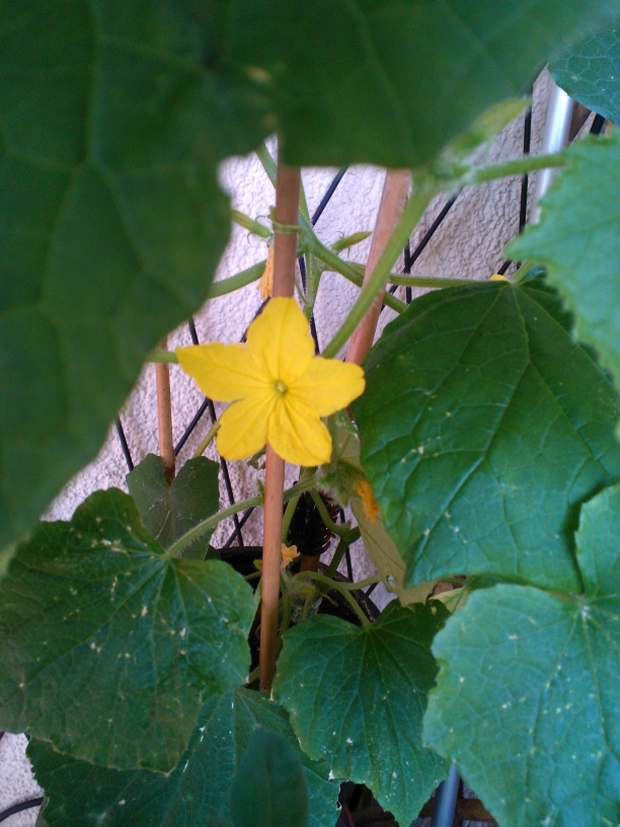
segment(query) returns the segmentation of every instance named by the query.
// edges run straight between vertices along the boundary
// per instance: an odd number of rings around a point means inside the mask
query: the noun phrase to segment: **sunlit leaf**
[[[544,304],[552,299],[537,285],[516,288],[505,282],[490,282],[483,285],[438,291],[416,300],[386,331],[367,359],[367,391],[353,406],[360,432],[362,461],[382,510],[384,521],[407,564],[408,585],[461,574],[485,574],[575,592],[582,586],[574,555],[573,535],[581,502],[620,476],[620,450],[613,436],[619,401],[610,382]]]
[[[209,814],[230,823],[230,791],[239,762],[253,733],[259,727],[281,734],[296,752],[302,762],[310,803],[310,827],[324,827],[335,823],[337,816],[336,804],[338,784],[327,779],[328,769],[324,761],[312,761],[299,750],[298,743],[283,709],[257,692],[239,689],[210,700],[204,705],[188,746],[177,766],[169,776],[144,770],[119,772],[72,759],[56,752],[43,742],[32,739],[27,750],[36,776],[48,799],[44,814],[49,827],[82,827],[93,822],[102,827],[194,827],[205,824]]]
[[[441,665],[437,689],[431,693],[425,721],[425,739],[445,757],[455,760],[465,777],[503,827],[579,825],[585,827],[619,824],[620,817],[620,713],[616,695],[620,679],[620,485],[603,491],[584,506],[577,538],[578,559],[585,586],[584,596],[576,597],[549,594],[530,588],[505,585],[473,593],[434,641],[433,650]]]
[[[93,494],[76,512],[72,522],[42,523],[29,542],[21,544],[0,586],[0,727],[15,732],[28,731],[74,757],[122,769],[145,767],[163,771],[172,770],[186,746],[203,701],[245,681],[251,658],[246,639],[254,613],[251,588],[227,563],[171,559],[143,527],[131,498],[116,489]]]
[[[441,604],[426,605],[416,604],[405,609],[395,602],[390,604],[372,625],[360,628],[335,617],[317,616],[287,632],[273,692],[288,711],[304,752],[312,757],[326,760],[335,776],[366,784],[383,807],[392,811],[401,825],[407,825],[414,819],[436,785],[443,779],[447,766],[434,752],[423,747],[421,740],[421,724],[428,692],[434,683],[437,667],[430,651],[430,645],[436,632],[441,628],[448,614]]]

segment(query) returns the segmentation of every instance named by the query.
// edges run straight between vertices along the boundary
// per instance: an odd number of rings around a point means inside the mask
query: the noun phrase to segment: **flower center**
[[[287,389],[286,385],[282,382],[283,381],[278,380],[275,385],[275,388],[278,393],[282,394],[286,393]]]

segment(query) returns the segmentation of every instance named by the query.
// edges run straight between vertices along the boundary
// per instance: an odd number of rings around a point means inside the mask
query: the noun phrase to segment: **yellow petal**
[[[287,546],[286,544],[282,543],[281,546],[281,569],[285,568],[297,558],[300,556],[300,552],[298,550],[296,545]]]
[[[260,297],[263,301],[272,296],[273,284],[273,261],[274,247],[273,243],[268,246],[268,254],[265,269],[258,283],[258,288]]]
[[[218,451],[223,458],[233,460],[244,459],[251,456],[263,448],[267,442],[268,422],[275,404],[275,396],[271,393],[263,393],[235,402],[227,408],[220,418],[220,428],[217,434],[217,445]]]
[[[314,343],[310,333],[309,323],[293,298],[275,298],[270,301],[259,317],[253,321],[248,330],[247,339],[249,350],[256,363],[258,370],[271,378],[272,382],[281,381],[287,386],[304,373],[314,353]]]
[[[294,464],[310,467],[328,462],[331,456],[332,446],[331,436],[317,414],[286,394],[278,399],[268,423],[268,439],[277,454],[282,458]]]
[[[192,377],[206,396],[217,401],[232,401],[263,391],[267,386],[265,378],[259,371],[246,346],[234,344],[228,345],[216,343],[178,348],[176,354],[182,369]]]
[[[365,382],[363,369],[357,365],[340,361],[335,359],[325,359],[321,357],[316,357],[311,360],[306,371],[293,383],[289,387],[289,394],[306,406],[314,411],[320,416],[327,416],[345,407],[364,392]]]

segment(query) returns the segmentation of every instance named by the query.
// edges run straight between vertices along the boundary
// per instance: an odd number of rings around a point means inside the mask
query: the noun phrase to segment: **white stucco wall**
[[[465,190],[414,267],[413,274],[486,279],[503,263],[502,250],[518,229],[521,180],[516,177]],[[328,245],[340,235],[372,229],[385,173],[370,167],[350,168],[316,226],[317,235]],[[69,519],[77,505],[93,490],[117,486],[126,490],[125,475],[128,470],[113,428],[97,460],[75,477],[49,509],[45,519]],[[238,341],[261,303],[255,284],[238,293],[213,300],[195,318],[200,340]],[[136,388],[121,414],[133,458],[139,462],[148,452],[158,453],[154,366],[146,366]],[[221,170],[221,183],[232,195],[233,206],[255,217],[267,216],[274,199],[272,187],[256,158],[232,158]],[[0,809],[37,794],[38,790],[30,775],[24,753],[25,738],[6,734],[0,742]],[[336,331],[357,295],[357,289],[337,274],[327,273],[321,285],[315,312],[319,341],[323,347]],[[265,243],[236,227],[216,277],[224,279],[266,257]],[[174,437],[177,441],[203,400],[191,381],[174,365],[171,369]],[[489,162],[521,155],[523,138],[523,117],[519,118],[499,135],[487,152]],[[549,82],[544,74],[535,87],[532,132],[532,152],[538,152],[544,125]],[[302,176],[311,213],[315,209],[336,170],[307,170]],[[230,463],[236,499],[256,494],[256,473],[241,463]],[[207,413],[179,456],[179,464],[189,458],[210,425]],[[446,201],[443,195],[433,203],[412,238],[412,248],[422,236]],[[258,508],[244,529],[244,536],[249,544],[260,544],[261,516]],[[32,827],[37,816],[31,811],[8,818],[5,827]],[[360,547],[356,553],[356,576],[364,576],[373,569]],[[170,346],[191,343],[186,326],[170,336]],[[351,260],[365,261],[369,240],[350,251]],[[233,530],[230,521],[215,534],[214,545],[222,543]],[[392,311],[383,311],[381,327],[393,316]],[[294,469],[289,469],[289,480],[294,479]],[[375,593],[380,603],[387,596]],[[223,489],[221,502],[227,502]],[[207,455],[216,458],[211,448]]]

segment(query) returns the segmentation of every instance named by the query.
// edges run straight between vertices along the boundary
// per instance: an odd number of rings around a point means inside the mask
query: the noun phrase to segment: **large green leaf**
[[[353,406],[360,430],[362,461],[382,510],[384,521],[407,563],[408,585],[460,574],[486,574],[568,591],[579,591],[581,583],[574,556],[573,535],[581,502],[620,476],[620,450],[613,436],[619,401],[610,382],[549,311],[550,296],[537,285],[516,288],[505,282],[490,282],[483,285],[438,291],[418,299],[386,331],[367,359],[367,390]]]
[[[360,0],[316,0],[306,3],[283,0],[256,0],[232,6],[224,55],[246,67],[249,77],[270,97],[284,141],[283,150],[290,163],[334,165],[363,161],[389,166],[413,166],[429,161],[450,139],[468,127],[474,118],[499,100],[525,93],[536,73],[565,38],[574,38],[594,23],[618,14],[620,6],[615,0],[548,0],[524,3],[520,0],[444,0],[430,3],[423,0]]]
[[[42,742],[33,739],[27,750],[38,781],[44,789],[48,800],[44,815],[50,827],[83,827],[89,823],[104,827],[200,827],[211,814],[230,822],[230,791],[238,764],[253,733],[259,727],[279,733],[295,748],[302,762],[310,801],[310,827],[323,827],[336,823],[338,784],[327,779],[328,769],[324,761],[313,762],[301,752],[285,711],[260,693],[244,689],[239,689],[208,701],[204,706],[188,747],[175,770],[168,776],[146,770],[122,772],[102,768],[61,755]]]
[[[287,632],[273,692],[288,711],[304,752],[314,758],[327,760],[334,775],[368,785],[379,802],[393,813],[402,826],[414,819],[436,785],[443,779],[447,766],[434,752],[423,747],[421,740],[421,725],[429,690],[433,686],[437,668],[429,649],[434,636],[449,615],[442,604],[425,605],[417,604],[404,608],[394,602],[389,605],[374,624],[360,628],[332,616],[317,616]]]
[[[173,769],[186,745],[204,699],[244,682],[251,657],[246,639],[254,613],[251,588],[228,564],[173,559],[147,534],[130,497],[115,489],[93,494],[76,512],[71,522],[42,523],[29,542],[20,545],[0,588],[0,727],[16,732],[27,731],[75,757],[122,769],[144,767],[165,771]]]
[[[600,354],[602,363],[612,371],[618,384],[620,380],[620,231],[620,206],[617,199],[616,181],[620,173],[620,138],[616,136],[608,139],[588,139],[574,144],[567,152],[571,160],[570,166],[559,175],[557,182],[541,202],[543,208],[540,223],[527,229],[523,236],[509,246],[508,255],[535,260],[547,266],[549,279],[558,289],[576,318],[576,334],[582,341],[592,344]]]
[[[229,233],[229,202],[217,184],[217,165],[225,156],[249,151],[268,131],[261,120],[264,109],[258,94],[240,86],[226,69],[208,66],[214,28],[201,33],[177,0],[11,0],[3,4],[0,40],[0,408],[0,545],[24,534],[69,477],[96,455],[110,422],[135,381],[147,350],[201,305]]]
[[[170,485],[165,478],[161,458],[149,453],[126,477],[129,491],[139,511],[143,522],[155,539],[166,549],[193,527],[216,512],[219,506],[218,464],[204,457],[197,457],[186,462]],[[209,551],[209,540],[213,533],[212,529],[204,534],[183,550],[183,558],[204,559]]]
[[[425,739],[445,756],[456,761],[462,772],[503,827],[598,827],[620,823],[620,711],[617,697],[620,680],[620,485],[604,491],[584,506],[577,538],[578,558],[585,586],[584,597],[558,596],[523,587],[504,585],[474,593],[437,637],[432,648],[441,665],[437,689],[431,693],[425,721]]]
[[[280,734],[267,730],[256,730],[252,735],[238,767],[231,791],[231,813],[235,827],[308,827],[308,798],[302,764],[297,750]]]
[[[620,29],[614,26],[580,40],[558,55],[549,65],[549,69],[556,82],[571,96],[590,109],[606,117],[614,123],[620,122]]]

